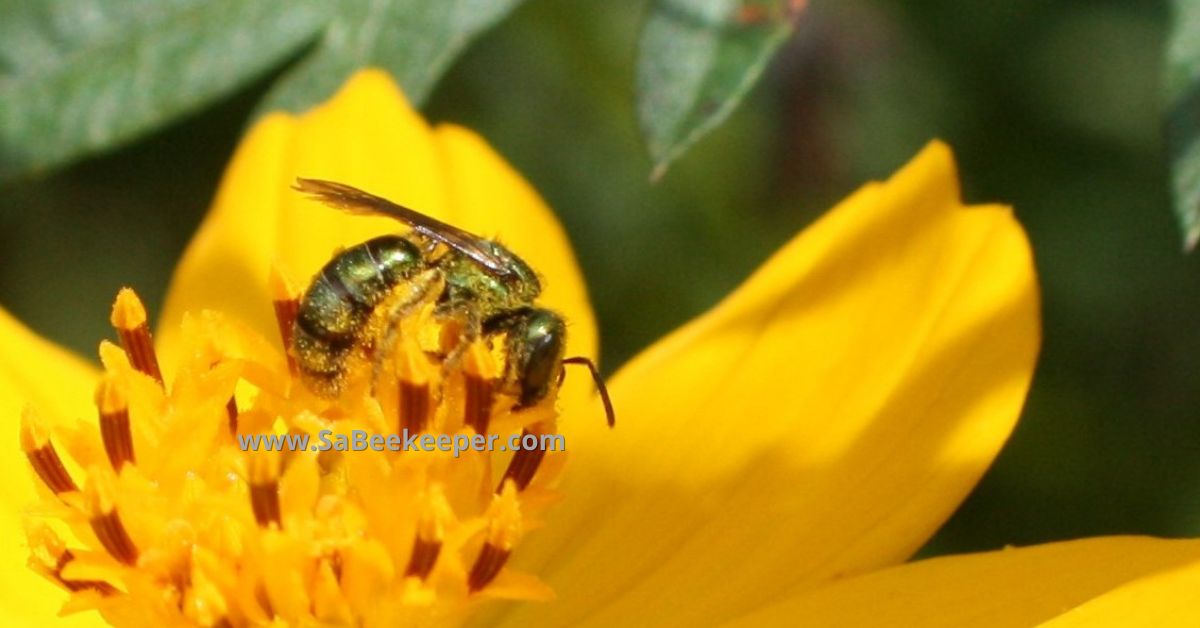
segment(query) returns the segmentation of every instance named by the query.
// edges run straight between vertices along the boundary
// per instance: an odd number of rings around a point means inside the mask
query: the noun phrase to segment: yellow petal
[[[903,561],[931,535],[975,484],[1009,434],[1023,402],[1040,340],[1037,295],[1028,242],[1007,207],[962,207],[950,149],[935,142],[884,185],[867,186],[796,238],[717,308],[647,350],[618,373],[611,387],[618,414],[617,428],[609,433],[599,422],[570,417],[562,422],[571,458],[563,485],[567,499],[540,535],[532,535],[516,563],[548,577],[560,600],[535,610],[524,606],[508,616],[514,626],[535,616],[549,625],[613,625],[625,622],[663,626],[708,623],[753,609],[793,589]]]
[[[11,434],[15,440],[20,411],[27,404],[31,404],[45,418],[55,423],[91,416],[95,411],[92,401],[92,394],[99,375],[96,368],[72,353],[42,338],[0,308],[0,346],[5,347],[0,356],[0,418],[11,427]]]
[[[838,628],[896,626],[998,628],[1050,627],[1057,628],[1092,627],[1181,626],[1200,625],[1200,607],[1195,594],[1200,582],[1200,542],[1163,540],[1140,537],[1106,537],[921,561],[849,579],[798,594],[794,598],[726,624],[726,628],[744,628],[802,624]]]
[[[1158,573],[1131,582],[1043,624],[1047,628],[1078,628],[1084,626],[1098,628],[1126,628],[1200,625],[1200,605],[1196,601],[1196,592],[1200,584],[1200,561],[1194,552],[1190,552],[1192,560],[1189,564],[1166,572]]]
[[[175,362],[178,323],[184,312],[208,308],[233,312],[271,340],[278,337],[266,284],[271,262],[278,261],[301,289],[338,248],[352,246],[380,234],[404,231],[406,227],[388,218],[350,216],[322,205],[290,189],[297,176],[343,182],[487,236],[499,236],[549,278],[546,303],[567,313],[576,326],[577,351],[594,356],[594,327],[579,273],[560,227],[534,191],[479,138],[455,126],[433,130],[409,104],[391,78],[381,71],[368,70],[357,73],[330,101],[298,117],[276,114],[259,121],[240,145],[222,181],[214,206],[188,249],[175,274],[159,328],[158,344],[166,370]]]
[[[46,617],[53,617],[67,598],[66,594],[25,566],[30,552],[25,544],[21,510],[36,499],[34,489],[36,478],[16,445],[22,408],[28,403],[51,424],[60,424],[93,415],[92,394],[98,375],[94,368],[76,356],[36,335],[0,308],[0,345],[5,349],[0,355],[0,432],[7,435],[10,445],[0,457],[0,473],[7,479],[0,516],[0,571],[6,575],[0,593],[0,623],[13,626],[44,625]],[[71,625],[103,625],[95,613],[73,618]]]

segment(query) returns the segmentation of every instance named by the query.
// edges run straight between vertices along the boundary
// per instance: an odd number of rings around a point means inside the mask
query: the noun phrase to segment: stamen
[[[231,394],[226,404],[227,422],[228,430],[231,435],[236,436],[238,428],[239,409],[237,403],[236,394]],[[219,359],[214,361],[210,368],[216,368],[220,363]]]
[[[440,485],[431,486],[426,505],[419,521],[411,557],[405,572],[405,576],[414,576],[422,580],[426,579],[435,565],[442,548],[446,525],[453,518],[453,511]]]
[[[502,569],[523,532],[516,487],[511,483],[506,483],[501,492],[489,509],[488,529],[483,547],[468,576],[468,589],[470,593],[477,593],[492,582]]]
[[[429,381],[425,374],[425,369],[421,368],[422,353],[416,343],[401,343],[396,355],[396,369],[399,385],[399,418],[398,433],[403,433],[406,429],[410,435],[421,432],[427,428],[432,406],[432,396]]]
[[[254,598],[255,602],[263,611],[268,617],[276,615],[275,611],[268,592],[264,583],[259,582],[254,591]]]
[[[96,404],[99,410],[100,431],[105,449],[113,469],[119,472],[124,464],[135,462],[128,408],[128,392],[125,382],[117,377],[106,377],[101,383],[96,394]]]
[[[48,488],[56,494],[77,491],[78,487],[68,473],[51,441],[49,428],[31,407],[27,406],[22,412],[20,426],[20,435],[21,445],[31,466]]]
[[[119,292],[115,301],[110,319],[111,323],[117,331],[120,343],[132,366],[137,370],[152,377],[162,386],[163,379],[154,350],[145,307],[132,289],[123,287]]]
[[[487,368],[490,364],[491,357],[480,345],[476,344],[470,347],[465,358],[463,373],[465,390],[464,411],[464,425],[473,428],[476,434],[485,435],[488,431],[495,392],[495,378],[484,375],[495,370]]]
[[[344,563],[341,553],[335,550],[327,559],[329,566],[337,581],[340,582],[342,578]]]
[[[115,586],[105,581],[90,579],[68,579],[63,575],[67,567],[76,558],[73,552],[67,548],[59,536],[43,523],[39,522],[26,528],[31,553],[28,565],[35,571],[62,586],[69,591],[74,592],[89,590],[108,596],[118,592]]]
[[[67,548],[60,554],[52,573],[62,585],[72,592],[77,592],[85,590],[93,590],[104,596],[115,595],[118,591],[114,586],[107,582],[99,580],[70,580],[63,577],[63,572],[68,564],[75,559],[73,552]]]
[[[468,578],[468,589],[470,593],[475,593],[481,590],[493,581],[503,567],[511,554],[511,550],[503,550],[489,542],[484,544],[483,548],[472,568]]]
[[[295,359],[291,351],[295,322],[298,314],[299,304],[299,299],[291,281],[284,271],[277,265],[273,263],[268,280],[268,288],[272,297],[273,306],[290,373],[297,374]]]
[[[263,451],[252,454],[249,461],[249,481],[251,505],[257,522],[260,527],[267,528],[273,523],[278,527],[282,528],[278,480],[281,459],[277,451]]]
[[[311,611],[321,625],[336,626],[360,626],[365,623],[355,616],[345,599],[345,595],[341,588],[338,575],[332,562],[326,557],[322,557],[317,564],[316,572],[311,585],[310,602]]]
[[[409,433],[418,433],[423,431],[427,428],[432,398],[428,382],[420,384],[405,380],[400,381],[400,406],[401,430],[407,429]]]
[[[88,470],[88,482],[85,488],[85,507],[91,528],[103,546],[113,558],[129,566],[136,565],[139,553],[122,522],[116,507],[116,498],[118,490],[116,484],[117,477],[111,469],[98,465],[92,465]]]
[[[405,572],[405,576],[414,576],[421,580],[425,580],[434,566],[442,548],[442,543],[438,541],[428,541],[418,535],[414,540],[411,558]]]
[[[510,461],[505,473],[495,491],[499,494],[505,486],[507,481],[511,480],[515,484],[517,491],[523,491],[531,481],[545,456],[545,450],[540,447],[522,448],[515,453]],[[523,429],[521,434],[522,442],[525,436],[532,435],[539,438],[545,433],[542,428],[542,423],[534,425],[534,431],[527,427]]]
[[[238,421],[239,411],[235,396],[231,395],[226,405],[226,409],[228,418],[228,428],[231,435],[236,435],[238,430]]]

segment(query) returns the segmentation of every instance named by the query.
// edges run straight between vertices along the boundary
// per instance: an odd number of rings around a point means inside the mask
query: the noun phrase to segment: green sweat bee
[[[616,421],[607,392],[594,364],[587,357],[566,357],[566,326],[560,313],[533,305],[542,288],[535,270],[505,246],[348,185],[322,180],[298,178],[294,188],[332,207],[354,214],[388,216],[410,227],[407,233],[380,236],[341,251],[322,267],[300,299],[292,331],[291,350],[299,370],[315,391],[336,394],[350,353],[370,340],[364,330],[373,312],[398,291],[413,289],[414,285],[431,286],[439,293],[422,297],[434,299],[436,318],[460,321],[466,340],[482,337],[489,340],[503,336],[505,362],[497,389],[516,398],[519,407],[530,407],[547,396],[566,363],[588,366],[600,393],[610,427]],[[394,313],[397,318],[405,314],[403,306]]]

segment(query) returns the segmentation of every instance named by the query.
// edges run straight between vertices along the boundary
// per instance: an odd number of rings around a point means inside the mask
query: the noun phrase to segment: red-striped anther
[[[22,411],[20,427],[20,440],[22,448],[35,472],[47,487],[56,494],[79,490],[63,464],[51,440],[50,428],[31,407],[27,407]]]
[[[100,430],[105,450],[113,469],[118,472],[127,463],[134,463],[135,459],[129,413],[127,384],[118,376],[109,376],[102,380],[96,394],[96,403],[99,414]]]
[[[134,291],[129,288],[122,288],[119,292],[113,306],[110,322],[117,331],[120,343],[132,366],[139,371],[152,377],[162,385],[163,378],[154,348],[145,307]]]

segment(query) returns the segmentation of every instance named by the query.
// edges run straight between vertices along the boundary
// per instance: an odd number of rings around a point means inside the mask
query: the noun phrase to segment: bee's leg
[[[453,324],[461,327],[460,336],[443,358],[443,371],[457,367],[466,351],[473,342],[479,339],[482,333],[482,325],[477,311],[461,302],[450,301],[438,305],[433,314],[436,321],[443,324]]]
[[[383,331],[372,355],[372,369],[371,392],[375,394],[378,382],[381,377],[386,359],[391,356],[400,335],[402,320],[430,302],[439,294],[444,284],[440,272],[431,272],[418,275],[408,286],[409,292],[402,295],[386,306],[382,319]]]
[[[483,329],[477,309],[459,302],[449,301],[438,306],[433,315],[444,324],[457,326],[457,339],[442,358],[442,381],[449,381],[457,368],[461,375],[463,388],[463,425],[472,428],[476,434],[487,434],[494,404],[497,379],[490,374],[486,375],[464,364],[469,351],[474,343],[487,333]]]

